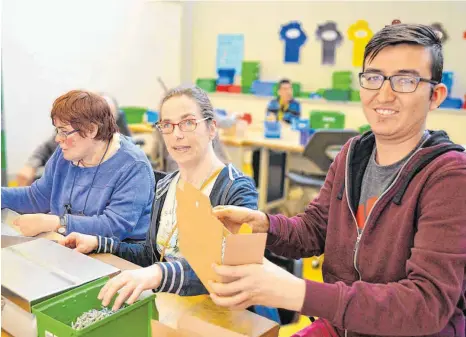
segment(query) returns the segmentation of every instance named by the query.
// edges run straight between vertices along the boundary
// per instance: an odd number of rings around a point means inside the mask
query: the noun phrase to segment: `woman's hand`
[[[45,232],[56,231],[60,225],[59,217],[55,215],[36,213],[38,214],[27,214],[21,215],[14,220],[13,223],[14,225],[18,226],[22,234],[26,236],[35,236],[41,233]]]
[[[90,253],[98,248],[98,240],[96,236],[89,235],[73,232],[67,236],[60,239],[58,243],[69,248],[73,249],[78,252],[85,254]]]
[[[117,311],[124,302],[131,304],[135,302],[143,291],[158,288],[160,285],[162,274],[161,268],[156,264],[149,267],[132,270],[127,270],[110,280],[101,290],[97,298],[102,301],[102,306],[108,306],[117,292],[120,292],[114,303],[112,310]]]

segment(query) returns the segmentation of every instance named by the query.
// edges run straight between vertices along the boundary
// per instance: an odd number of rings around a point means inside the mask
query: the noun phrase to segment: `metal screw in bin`
[[[80,316],[77,318],[76,322],[72,322],[72,328],[76,330],[84,329],[85,328],[107,317],[108,317],[117,312],[118,311],[113,311],[105,307],[103,309],[99,310],[93,309],[89,311],[85,312]],[[127,305],[123,305],[119,310],[120,310],[124,309]]]

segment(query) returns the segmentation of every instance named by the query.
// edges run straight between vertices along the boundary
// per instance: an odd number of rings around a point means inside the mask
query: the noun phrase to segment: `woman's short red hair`
[[[79,130],[80,137],[84,137],[93,130],[92,125],[96,125],[98,129],[94,139],[107,141],[111,139],[115,133],[119,130],[114,117],[106,100],[99,95],[88,91],[80,90],[72,90],[56,99],[53,105],[51,113],[51,118],[54,125],[57,120],[65,124],[70,124],[75,130]]]

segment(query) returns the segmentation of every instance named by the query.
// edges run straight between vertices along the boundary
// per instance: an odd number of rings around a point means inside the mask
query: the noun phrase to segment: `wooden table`
[[[252,149],[259,149],[261,153],[260,157],[259,178],[259,196],[258,205],[260,210],[266,211],[283,204],[286,200],[289,188],[289,183],[287,178],[284,182],[284,193],[282,198],[267,203],[267,189],[269,170],[269,157],[271,151],[282,151],[287,153],[287,159],[285,165],[285,172],[288,172],[289,166],[289,162],[288,157],[293,154],[303,154],[304,146],[300,144],[300,136],[299,132],[291,130],[289,126],[283,124],[281,138],[265,138],[263,129],[258,127],[249,127],[243,137],[237,137],[237,135],[230,135],[220,131],[220,139],[227,148],[233,164],[237,167],[241,169],[245,154],[245,150]]]

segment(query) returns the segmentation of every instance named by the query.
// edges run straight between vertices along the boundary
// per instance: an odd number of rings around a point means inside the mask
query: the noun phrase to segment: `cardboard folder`
[[[267,233],[231,234],[213,214],[209,198],[189,183],[183,182],[177,188],[177,210],[178,242],[181,253],[191,266],[206,288],[211,291],[208,281],[221,281],[212,268],[213,264],[237,265],[250,264],[261,264],[263,260],[267,235]]]

